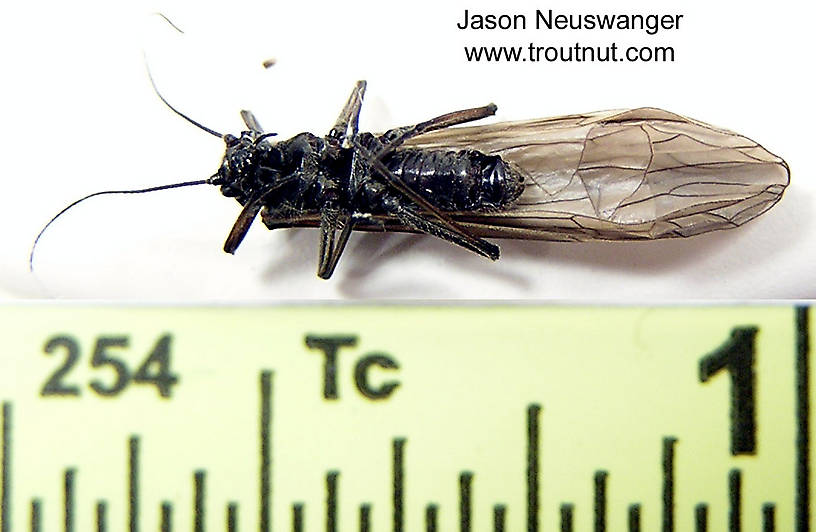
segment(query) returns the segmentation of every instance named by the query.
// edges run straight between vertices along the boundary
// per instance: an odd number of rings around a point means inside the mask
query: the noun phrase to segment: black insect
[[[495,113],[496,106],[492,105],[450,113],[416,125],[394,129],[380,135],[358,132],[358,121],[365,85],[363,81],[357,83],[330,134],[322,138],[309,133],[301,133],[286,141],[271,143],[251,112],[243,111],[242,116],[248,128],[240,137],[224,136],[227,149],[221,168],[209,183],[220,185],[223,195],[236,198],[243,208],[224,246],[225,252],[234,253],[259,211],[264,210],[263,220],[269,228],[298,226],[304,216],[317,216],[321,234],[320,239],[318,275],[324,279],[331,276],[352,231],[358,223],[378,225],[376,215],[390,217],[411,230],[431,234],[495,260],[500,256],[498,247],[463,230],[445,213],[498,211],[513,202],[523,191],[523,177],[500,157],[473,150],[447,150],[399,149],[406,141],[423,133],[486,117]]]
[[[320,228],[318,276],[330,278],[353,230],[418,232],[433,235],[496,261],[500,249],[482,237],[518,238],[559,241],[630,240],[682,237],[738,226],[764,212],[779,200],[790,176],[786,163],[746,137],[658,109],[647,108],[458,128],[450,127],[494,115],[495,104],[454,112],[420,123],[375,134],[358,131],[358,120],[366,84],[357,82],[334,126],[324,138],[305,132],[276,143],[272,133],[265,133],[251,111],[240,112],[247,129],[238,136],[223,135],[187,117],[158,95],[170,109],[196,126],[225,140],[226,152],[219,170],[209,179],[132,191],[108,191],[92,194],[134,193],[199,184],[219,185],[224,196],[233,197],[243,206],[223,248],[234,254],[258,214],[269,229],[309,226]]]

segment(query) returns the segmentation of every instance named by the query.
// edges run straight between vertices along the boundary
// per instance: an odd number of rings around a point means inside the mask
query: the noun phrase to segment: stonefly
[[[240,111],[247,129],[237,136],[219,133],[182,114],[157,93],[172,111],[199,128],[224,140],[227,149],[219,170],[208,179],[140,189],[96,192],[71,204],[50,220],[35,240],[34,247],[50,223],[76,204],[96,195],[146,192],[202,184],[219,185],[224,196],[236,198],[242,209],[225,242],[224,251],[234,254],[258,214],[268,228],[319,227],[318,277],[331,277],[353,230],[417,232],[441,238],[492,260],[499,259],[499,248],[485,237],[557,241],[632,240],[684,237],[739,226],[766,211],[778,201],[789,182],[789,168],[783,160],[741,135],[652,107],[466,127],[450,127],[494,115],[495,104],[449,113],[414,125],[396,128],[379,135],[357,130],[366,81],[358,81],[330,133],[323,137],[304,132],[284,141],[275,141],[273,133],[265,133],[251,111]],[[33,247],[29,261],[33,269]]]

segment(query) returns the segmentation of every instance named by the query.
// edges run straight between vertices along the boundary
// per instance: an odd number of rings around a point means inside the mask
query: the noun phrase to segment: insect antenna
[[[167,16],[160,12],[154,12],[153,15],[160,17],[164,20],[173,28],[177,31],[182,34],[186,33],[167,17]]]
[[[100,191],[90,194],[71,203],[50,219],[46,225],[40,230],[33,243],[29,258],[29,269],[33,273],[33,264],[35,251],[39,241],[45,232],[52,223],[69,210],[80,203],[96,196],[118,194],[137,194],[204,184],[214,184],[216,176],[212,176],[211,178],[203,180],[197,180],[157,186],[141,189]]]
[[[156,85],[149,67],[147,63],[147,59],[145,55],[145,65],[150,82],[154,91],[160,100],[172,111],[179,116],[195,126],[212,135],[223,139],[224,135],[212,129],[205,126],[181,112],[170,104],[159,91]]]
[[[203,125],[184,114],[171,105],[161,94],[156,85],[149,67],[146,54],[143,52],[144,61],[148,76],[154,91],[161,101],[171,110],[179,116],[202,130],[220,138],[225,136],[214,130]],[[160,17],[170,25],[174,29],[183,35],[185,33],[165,15],[160,12],[155,12],[154,15]]]

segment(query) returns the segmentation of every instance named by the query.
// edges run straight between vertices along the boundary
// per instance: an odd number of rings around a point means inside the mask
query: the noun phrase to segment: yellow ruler
[[[812,373],[807,361],[813,340],[806,306],[681,307],[393,306],[165,307],[70,305],[0,306],[0,399],[2,406],[2,486],[0,531],[375,531],[798,531],[809,530]]]

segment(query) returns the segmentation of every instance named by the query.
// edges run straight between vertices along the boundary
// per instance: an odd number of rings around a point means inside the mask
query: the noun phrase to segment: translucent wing
[[[789,181],[789,170],[785,162],[746,137],[659,109],[645,108],[469,127],[449,128],[425,134],[409,141],[405,147],[436,149],[472,149],[501,156],[525,177],[525,190],[515,204],[497,213],[454,213],[454,217],[472,233],[482,236],[567,241],[598,239],[609,240],[652,239],[693,235],[741,225],[776,204]]]
[[[741,135],[653,107],[468,127],[453,127],[424,134],[407,141],[403,147],[453,150],[470,149],[501,156],[524,177],[525,190],[515,203],[497,212],[482,213],[466,212],[449,214],[473,236],[564,241],[606,240],[632,240],[683,237],[739,226],[763,213],[778,201],[789,181],[789,168],[783,160]],[[284,220],[262,211],[264,222],[270,228],[318,225],[315,213],[303,213]],[[356,224],[355,229],[373,231],[410,231],[393,218],[376,216]]]

